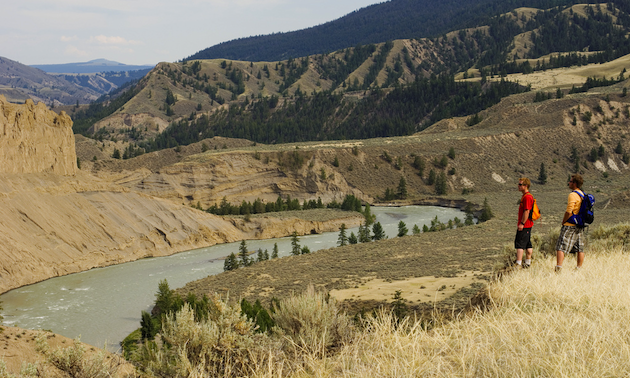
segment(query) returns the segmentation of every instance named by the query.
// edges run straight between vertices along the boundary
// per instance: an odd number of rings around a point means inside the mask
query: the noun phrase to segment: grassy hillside
[[[542,10],[518,8],[475,27],[452,32],[437,38],[404,40],[358,46],[330,53],[272,62],[260,62],[219,59],[160,64],[135,87],[130,90],[129,101],[94,104],[96,117],[75,115],[76,132],[101,140],[125,140],[147,151],[188,144],[216,136],[248,139],[260,143],[337,139],[354,139],[408,135],[423,129],[444,118],[473,115],[496,103],[504,96],[528,89],[539,89],[535,82],[541,77],[553,77],[565,67],[577,67],[570,79],[549,86],[549,91],[560,88],[565,95],[573,86],[580,87],[588,78],[611,74],[614,80],[620,79],[625,67],[616,63],[609,66],[620,70],[603,70],[601,66],[630,53],[630,44],[624,31],[630,27],[630,18],[624,4],[601,6],[580,4],[567,8]]]

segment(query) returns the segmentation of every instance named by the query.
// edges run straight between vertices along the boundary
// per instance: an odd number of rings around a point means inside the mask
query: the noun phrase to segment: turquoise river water
[[[0,296],[3,308],[4,324],[29,329],[45,329],[72,338],[80,337],[83,342],[99,347],[106,347],[110,350],[117,350],[122,339],[139,326],[141,310],[151,311],[159,281],[166,279],[171,288],[181,287],[188,282],[223,272],[223,258],[233,252],[237,254],[240,241],[183,252],[171,256],[147,259],[88,271],[50,279],[39,283],[15,289]],[[456,217],[464,219],[466,214],[456,209],[426,206],[408,206],[404,207],[371,207],[372,211],[390,239],[397,236],[399,221],[404,221],[410,231],[416,224],[421,228],[437,216],[440,221],[445,222]],[[300,245],[309,247],[312,252],[337,246],[338,231],[315,235],[300,236]],[[266,240],[251,240],[247,242],[248,250],[268,249],[271,254],[274,243],[278,243],[280,257],[289,255],[291,250],[290,237]],[[358,228],[348,229],[347,236],[352,232],[358,234]]]

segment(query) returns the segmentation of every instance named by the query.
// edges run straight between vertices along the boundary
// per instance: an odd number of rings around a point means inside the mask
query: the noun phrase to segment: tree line
[[[343,201],[340,203],[334,200],[327,204],[322,203],[321,197],[316,200],[304,200],[301,205],[298,199],[293,199],[289,196],[284,200],[280,195],[275,202],[264,202],[259,198],[252,202],[243,200],[240,205],[233,205],[224,197],[219,204],[215,204],[207,208],[205,211],[216,215],[241,215],[260,214],[272,212],[276,212],[300,210],[319,209],[327,208],[332,209],[340,209],[346,211],[353,211],[362,212],[362,201],[353,195],[350,194],[345,196]],[[203,211],[199,203],[195,207]]]

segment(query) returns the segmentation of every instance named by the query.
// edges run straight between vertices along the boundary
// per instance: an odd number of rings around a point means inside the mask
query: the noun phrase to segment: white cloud
[[[119,36],[112,36],[98,35],[90,38],[89,43],[96,43],[104,45],[134,45],[141,44],[141,41],[129,40]]]
[[[64,35],[60,37],[60,40],[63,42],[68,42],[77,41],[78,39],[79,38],[75,35],[69,37]]]
[[[87,52],[78,48],[77,47],[72,45],[68,45],[65,50],[65,54],[69,56],[75,57],[79,57],[83,58],[88,56]]]

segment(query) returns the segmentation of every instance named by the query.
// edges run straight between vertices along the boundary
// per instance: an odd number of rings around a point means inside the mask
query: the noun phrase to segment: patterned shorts
[[[561,251],[565,253],[573,253],[577,252],[580,253],[584,252],[583,229],[573,226],[565,226],[563,225],[561,229],[559,237],[556,244],[556,251]]]

